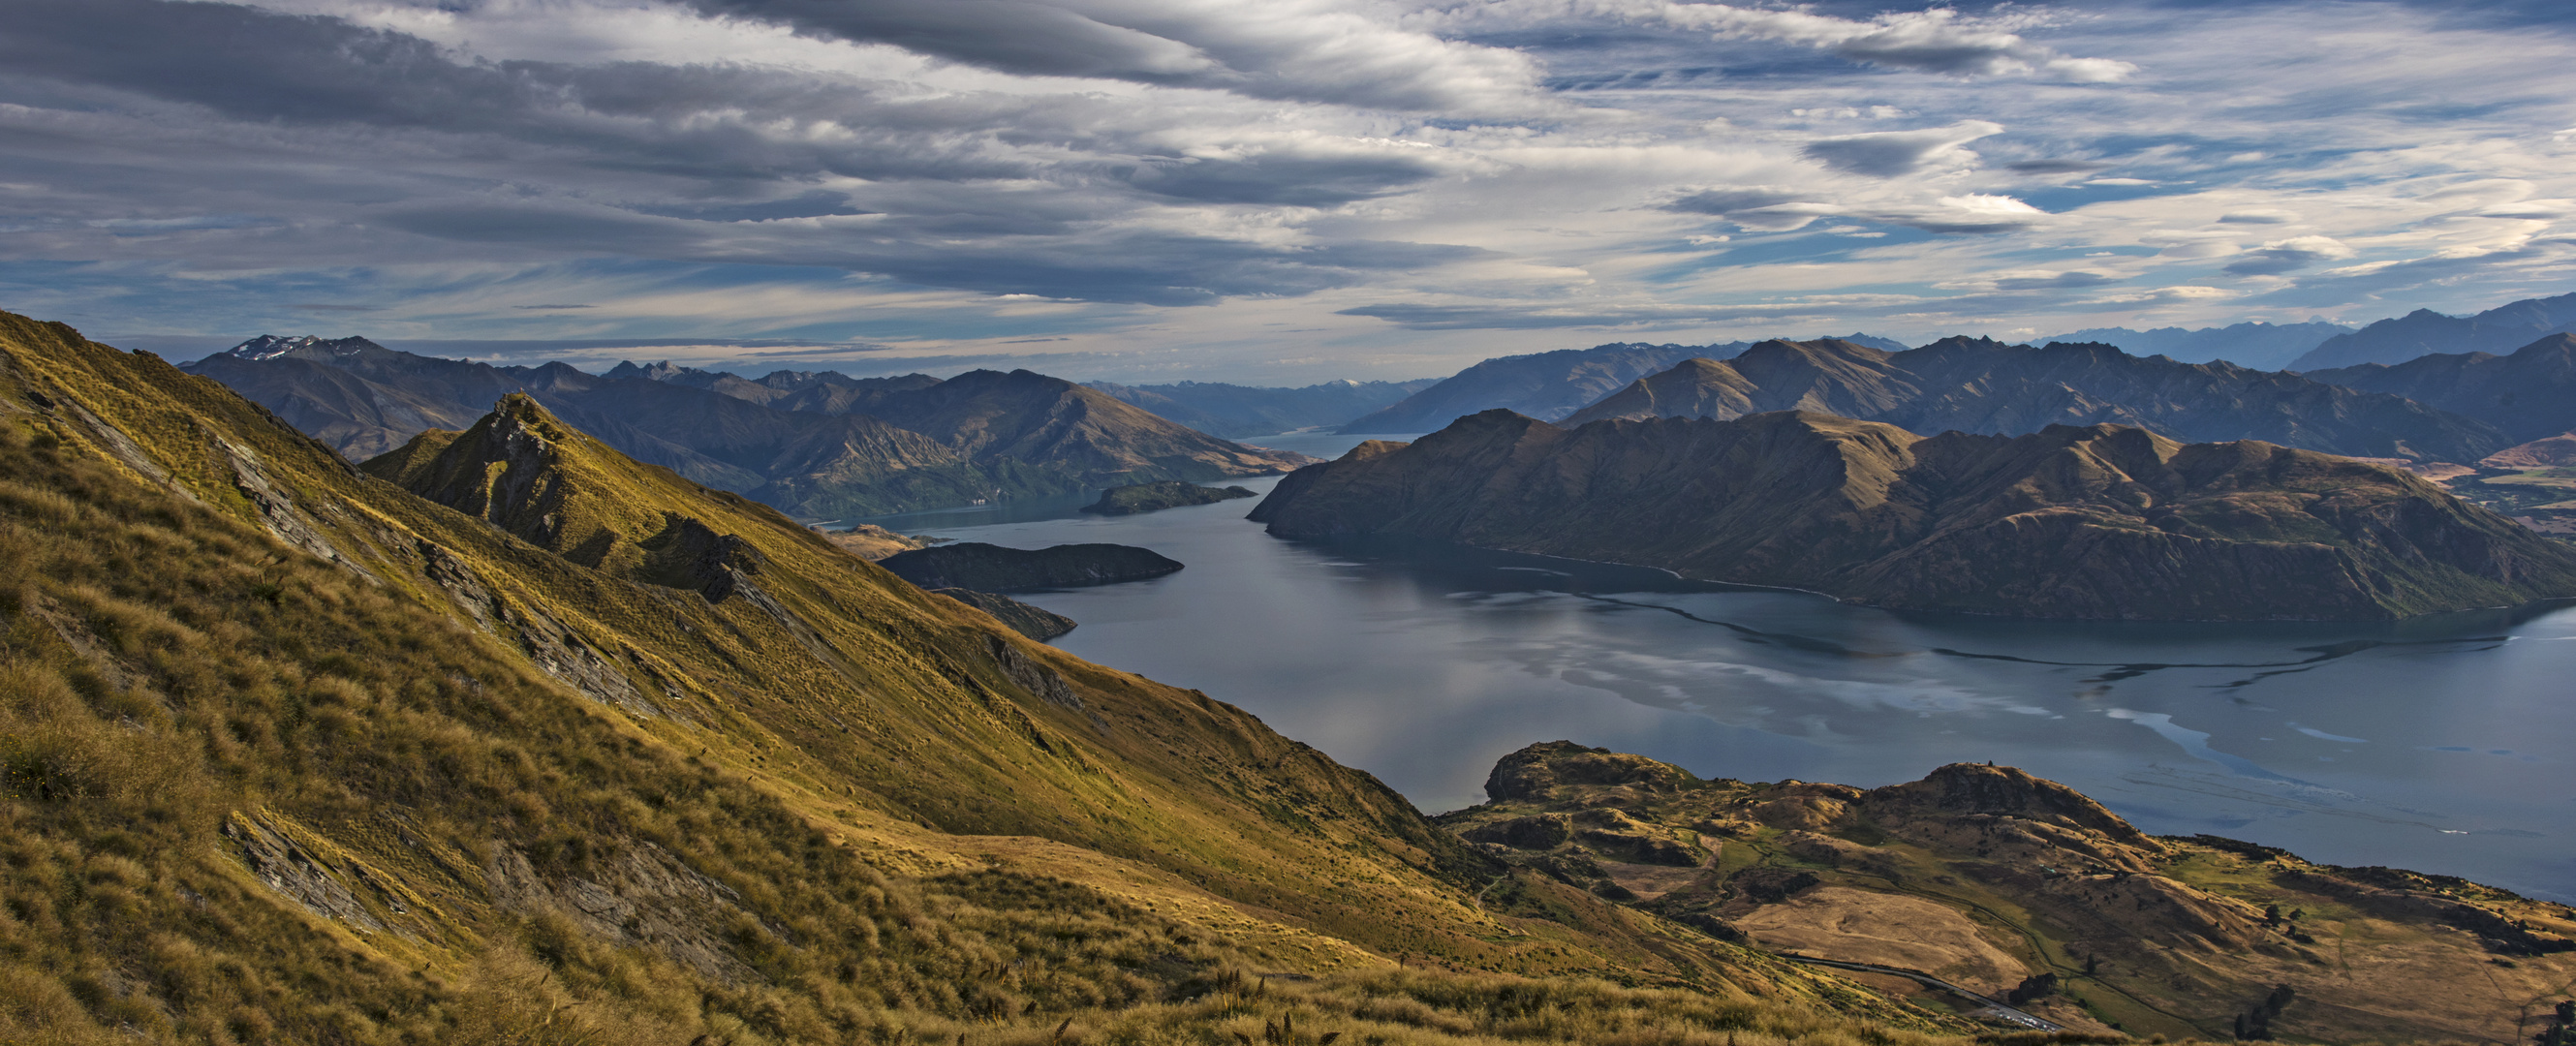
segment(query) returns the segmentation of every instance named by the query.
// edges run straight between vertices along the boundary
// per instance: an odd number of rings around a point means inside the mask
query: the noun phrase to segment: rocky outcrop
[[[1553,794],[1559,785],[1626,786],[1649,792],[1676,791],[1689,777],[1678,768],[1641,756],[1582,746],[1566,740],[1532,745],[1503,757],[1490,773],[1484,789],[1493,801],[1544,799]]]
[[[1284,480],[1251,514],[1281,537],[1312,538],[1381,535],[1663,568],[1700,580],[1804,589],[1874,606],[2056,618],[2173,620],[2378,619],[2576,596],[2576,553],[2398,469],[2254,441],[2185,445],[2133,427],[2057,425],[2027,436],[1915,435],[1895,426],[1793,411],[1728,420],[1671,418],[1589,424],[1569,431],[1505,411],[1490,411],[1406,446],[1303,469]]]
[[[1172,508],[1216,503],[1225,500],[1256,497],[1256,493],[1240,486],[1213,488],[1181,480],[1108,488],[1095,503],[1080,508],[1082,512],[1106,515],[1126,515]]]
[[[1183,569],[1183,564],[1143,548],[1103,543],[1061,545],[1039,550],[1023,550],[971,541],[900,553],[879,561],[882,567],[925,589],[962,588],[999,593],[1116,583],[1154,578]]]

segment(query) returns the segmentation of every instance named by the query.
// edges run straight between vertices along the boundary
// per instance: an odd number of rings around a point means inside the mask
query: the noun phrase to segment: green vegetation
[[[1497,868],[1382,787],[1218,702],[1077,660],[1008,633],[980,612],[913,588],[767,509],[625,460],[530,406],[394,471],[474,516],[366,475],[218,386],[50,326],[0,314],[0,1043],[638,1043],[1296,1044],[1558,1042],[1853,1046],[1953,1042],[1966,1026],[1546,881],[1516,887],[1569,922],[1481,907]]]
[[[2177,1037],[2235,1038],[2238,1030],[2321,1041],[2418,1038],[2499,1040],[2576,991],[2576,911],[2461,880],[2386,869],[2315,866],[2283,851],[2214,837],[2150,838],[2077,793],[2004,767],[1946,766],[1923,781],[1865,792],[1840,785],[1702,780],[1655,760],[1558,743],[1534,746],[1504,758],[1487,785],[1494,801],[1440,818],[1526,878],[1547,880],[1724,936],[1746,935],[1771,948],[1932,973],[1997,998],[2027,992],[2023,1007],[2075,1029]],[[1971,1007],[1928,991],[1915,1002]]]

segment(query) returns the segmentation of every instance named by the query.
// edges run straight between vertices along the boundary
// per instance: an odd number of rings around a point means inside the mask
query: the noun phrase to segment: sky
[[[0,25],[0,309],[67,322],[107,342],[188,359],[259,334],[346,336],[493,360],[672,360],[749,372],[830,368],[861,374],[1015,365],[1080,379],[1278,383],[1439,376],[1486,357],[1623,341],[1698,343],[1863,331],[1916,344],[1956,332],[2024,339],[2092,327],[2371,320],[2427,307],[2457,314],[2576,287],[2576,8],[2557,3],[1737,4],[1592,0],[8,0]]]

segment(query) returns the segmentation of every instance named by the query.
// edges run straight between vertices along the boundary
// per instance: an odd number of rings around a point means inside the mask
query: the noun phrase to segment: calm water
[[[1666,759],[1704,776],[1831,781],[1868,787],[1909,780],[1947,762],[1996,760],[2077,787],[2154,833],[2223,833],[2337,864],[2386,864],[2469,877],[2559,901],[2576,901],[2576,609],[2480,613],[2384,625],[2065,624],[1881,612],[1799,594],[1713,589],[1646,571],[1502,555],[1316,545],[1276,539],[1242,518],[1251,500],[1109,519],[1077,516],[1078,500],[879,520],[890,527],[1020,547],[1105,541],[1149,547],[1188,565],[1181,573],[1150,581],[1019,597],[1082,623],[1061,649],[1233,702],[1345,763],[1371,771],[1429,811],[1475,804],[1495,758],[1534,741],[1564,739]],[[1330,456],[1358,438],[1308,435],[1255,441]],[[1276,478],[1240,483],[1265,493]]]

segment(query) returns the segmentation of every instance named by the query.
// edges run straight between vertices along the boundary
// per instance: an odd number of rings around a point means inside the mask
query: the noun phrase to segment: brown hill
[[[1810,413],[1595,423],[1568,431],[1502,410],[1471,417],[1416,443],[1301,470],[1281,483],[1252,513],[1282,537],[1388,535],[1672,569],[1690,578],[1811,590],[1870,605],[2044,617],[2130,619],[2384,618],[2576,595],[2576,553],[2395,469],[2253,441],[2184,445],[2135,428],[2053,426],[2029,436],[1915,435],[1893,426]]]
[[[1803,410],[1883,422],[1923,435],[1948,431],[2021,435],[2053,425],[2121,424],[2142,427],[2185,442],[2259,439],[2287,446],[2355,456],[2465,462],[2501,448],[2508,439],[2493,426],[2380,392],[2358,392],[2295,375],[2255,371],[2222,362],[2186,364],[2162,357],[2136,357],[2106,344],[2052,344],[2041,348],[1959,337],[1896,353],[1841,340],[1765,341],[1724,362],[1699,358],[1644,378],[1566,418],[1565,428],[1610,418],[1693,417],[1730,418],[1776,410]]]
[[[2510,448],[2480,460],[2477,465],[2491,469],[2528,469],[2576,466],[2576,431],[2544,438]]]
[[[1621,903],[1791,953],[1930,973],[1992,998],[2024,991],[2021,1008],[2073,1028],[2170,1037],[2505,1041],[2536,1025],[2576,971],[2576,911],[2439,876],[2314,865],[2282,851],[2217,838],[2152,838],[2079,792],[2012,768],[1958,763],[1917,781],[1869,790],[1833,784],[1707,780],[1647,758],[1556,741],[1524,748],[1497,763],[1486,804],[1442,816],[1439,821],[1502,862]],[[2286,985],[2291,992],[2254,1035],[2244,1022]],[[1498,888],[1488,903],[1526,903]]]

